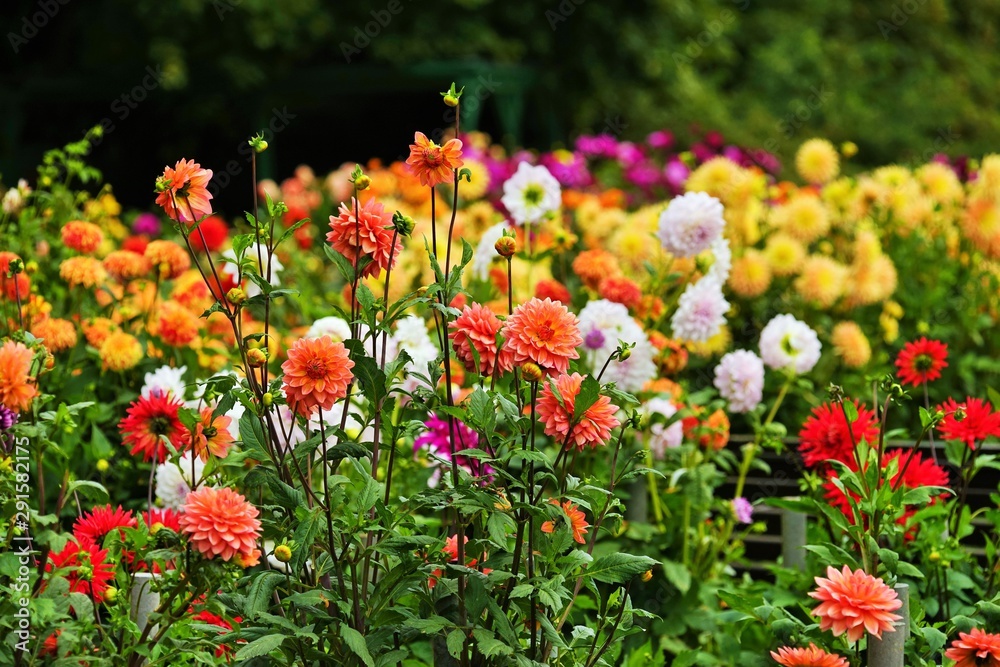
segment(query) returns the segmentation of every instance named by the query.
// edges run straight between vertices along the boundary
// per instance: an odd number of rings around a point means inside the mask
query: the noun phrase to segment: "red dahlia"
[[[100,600],[114,577],[112,566],[107,561],[107,551],[92,544],[82,545],[70,540],[60,552],[50,554],[45,570],[51,572],[56,569],[65,570],[61,573],[69,581],[70,591],[89,595],[96,601]]]
[[[191,440],[189,431],[180,421],[178,411],[184,404],[170,395],[152,391],[150,395],[141,397],[128,408],[126,415],[119,424],[119,428],[123,435],[123,445],[130,446],[132,455],[142,452],[144,461],[153,460],[157,463],[164,463],[169,452],[164,441],[168,441],[176,451],[186,450]]]
[[[907,343],[900,352],[895,362],[900,380],[903,384],[914,386],[937,379],[941,376],[941,369],[947,367],[947,344],[924,337],[916,341]]]
[[[991,436],[1000,437],[1000,413],[994,412],[987,402],[979,398],[967,397],[966,401],[960,404],[950,398],[938,408],[946,414],[944,418],[937,427],[946,440],[959,440],[966,443],[969,447],[975,449],[976,443],[982,441]]]
[[[125,536],[123,528],[128,527],[136,527],[137,523],[135,518],[131,511],[125,511],[120,505],[114,509],[109,505],[102,507],[95,507],[88,513],[79,518],[74,524],[73,533],[81,545],[92,544],[102,548],[105,539],[113,530],[118,529],[123,541]]]
[[[870,444],[875,442],[878,436],[878,426],[874,413],[855,401],[859,417],[849,427],[841,405],[826,403],[813,409],[812,414],[805,422],[799,434],[800,439],[799,450],[807,467],[822,466],[826,460],[836,460],[847,464],[854,460],[854,447],[864,439]]]

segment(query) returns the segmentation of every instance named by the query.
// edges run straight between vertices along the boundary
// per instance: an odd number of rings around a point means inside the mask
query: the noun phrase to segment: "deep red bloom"
[[[214,613],[207,610],[203,610],[192,616],[192,620],[215,626],[227,631],[233,630],[233,624],[226,619]],[[222,644],[216,649],[215,656],[219,658],[233,654],[233,648],[227,644]],[[242,622],[241,616],[236,616],[231,620],[237,624]],[[246,643],[243,639],[238,643]],[[225,634],[225,632],[220,632],[220,634]]]
[[[45,569],[47,573],[57,569],[69,569],[63,574],[69,582],[70,591],[91,595],[95,601],[101,600],[104,592],[115,577],[111,564],[107,563],[107,551],[92,544],[82,545],[70,540],[60,552],[50,554]]]
[[[937,379],[941,376],[941,369],[947,367],[947,344],[924,337],[919,340],[907,343],[900,352],[895,362],[900,380],[903,384],[914,386]]]
[[[179,513],[172,509],[168,508],[162,509],[154,508],[147,511],[144,516],[148,529],[152,530],[158,525],[169,529],[175,532],[180,532],[179,517]]]
[[[169,453],[164,440],[169,441],[175,450],[180,451],[187,449],[191,440],[189,431],[180,421],[178,411],[184,404],[170,395],[153,391],[150,395],[141,397],[130,405],[125,416],[118,425],[123,435],[123,445],[130,446],[132,455],[142,452],[144,461],[153,460],[158,463],[164,463]]]
[[[73,528],[73,534],[81,545],[93,544],[102,548],[106,536],[117,528],[124,541],[125,532],[121,528],[128,527],[137,527],[137,521],[131,511],[125,511],[120,505],[114,509],[109,505],[102,507],[95,507],[88,513],[77,519]]]
[[[227,223],[219,215],[212,215],[203,220],[199,226],[189,234],[189,240],[194,250],[199,251],[204,251],[206,247],[213,252],[219,250],[225,243],[228,238],[229,229]],[[193,227],[193,223],[189,223],[189,227]],[[201,237],[204,236],[204,244]]]
[[[848,463],[854,459],[854,445],[864,439],[870,444],[875,442],[879,433],[874,413],[855,401],[858,411],[858,418],[849,427],[842,408],[839,404],[826,403],[813,409],[812,414],[805,422],[799,434],[800,439],[799,450],[807,467],[823,466],[825,461],[830,459]]]
[[[889,482],[894,489],[902,472],[902,487],[907,490],[926,486],[937,487],[945,487],[949,485],[949,477],[946,470],[918,452],[913,454],[913,458],[907,463],[910,458],[911,450],[896,449],[887,451],[881,464],[884,470],[891,461],[898,459],[897,471]],[[825,496],[830,504],[837,507],[850,517],[850,506],[844,493],[833,484],[832,478],[836,476],[831,470],[827,480],[824,484]],[[857,470],[857,465],[855,461],[849,459],[846,463],[851,470]]]
[[[994,412],[987,402],[979,398],[967,397],[966,401],[960,404],[950,398],[938,408],[946,414],[944,418],[937,427],[945,439],[963,441],[971,448],[975,448],[976,444],[991,436],[1000,437],[1000,413]]]

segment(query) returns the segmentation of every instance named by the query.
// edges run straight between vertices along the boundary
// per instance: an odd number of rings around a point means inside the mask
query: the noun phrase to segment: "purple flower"
[[[741,497],[733,499],[732,503],[733,511],[737,521],[743,524],[748,524],[752,523],[753,507],[749,501],[746,498]]]
[[[14,411],[0,403],[0,447],[5,451],[10,451],[10,442],[12,439],[7,432],[18,422],[18,414]]]
[[[606,340],[605,336],[599,329],[595,328],[588,333],[584,340],[584,345],[591,350],[598,350],[604,347]]]
[[[414,441],[414,452],[426,448],[433,457],[449,463],[456,451],[478,448],[479,435],[458,419],[454,419],[454,430],[457,442],[454,446],[451,440],[451,428],[448,419],[442,419],[432,413],[425,424],[428,430]],[[494,471],[488,464],[482,463],[479,459],[466,456],[458,455],[455,459],[458,465],[475,477],[490,478]]]
[[[668,185],[676,191],[678,191],[682,189],[690,174],[689,168],[678,158],[674,156],[667,164],[664,169],[664,175]]]
[[[161,223],[155,214],[147,213],[140,213],[134,221],[132,227],[132,233],[154,237],[158,236],[161,231]]]
[[[658,167],[650,161],[644,160],[629,167],[625,172],[625,177],[628,181],[641,188],[649,188],[657,184],[660,180],[660,171]]]
[[[690,149],[690,151],[694,156],[699,164],[707,161],[716,155],[716,150],[703,143],[694,144]]]
[[[586,160],[582,153],[559,150],[542,155],[541,164],[546,167],[562,186],[573,188],[581,188],[589,185],[592,181],[591,175],[588,169]]]
[[[669,131],[663,130],[655,131],[648,135],[646,142],[652,148],[660,150],[665,150],[670,148],[674,142],[674,137]]]
[[[613,158],[617,157],[618,146],[618,142],[616,138],[609,134],[602,134],[598,135],[582,135],[578,137],[575,144],[576,150],[588,157]]]
[[[623,142],[618,145],[617,154],[617,158],[622,165],[626,168],[631,167],[643,161],[645,157],[640,147],[631,142]]]

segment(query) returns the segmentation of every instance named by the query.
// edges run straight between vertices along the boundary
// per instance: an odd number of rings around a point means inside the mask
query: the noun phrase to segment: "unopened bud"
[[[171,181],[163,176],[157,178],[155,185],[155,191],[158,193],[162,193],[167,191],[171,189]]]
[[[249,144],[255,153],[261,153],[265,151],[268,147],[268,143],[263,139],[263,135],[257,135],[249,140]]]
[[[365,190],[369,188],[371,184],[371,178],[364,174],[362,174],[355,179],[354,184],[357,191],[361,191]]]
[[[247,298],[247,294],[241,287],[233,287],[227,292],[226,297],[228,302],[234,305],[241,305]]]
[[[15,275],[22,273],[24,270],[24,263],[20,258],[16,258],[9,261],[8,270],[10,274]]]
[[[263,349],[257,348],[252,348],[247,351],[247,360],[250,366],[256,368],[263,366],[267,363],[267,353]]]
[[[954,411],[953,416],[956,421],[963,421],[967,415],[966,411],[964,407],[959,407]]]
[[[626,348],[621,350],[618,356],[618,361],[621,362],[627,361],[631,355],[631,348]]]
[[[514,238],[510,236],[505,235],[497,240],[494,247],[497,253],[504,258],[510,258],[516,253],[516,242]]]
[[[412,233],[415,227],[415,221],[410,217],[397,210],[393,215],[392,221],[394,229],[398,232],[400,236],[409,237]]]
[[[114,587],[108,587],[103,594],[103,598],[105,602],[110,604],[115,602],[118,597],[118,589]]]
[[[32,260],[27,262],[25,266],[25,270],[29,275],[33,274],[37,272],[39,268],[39,266],[37,261]]]
[[[536,364],[532,362],[527,362],[521,366],[522,377],[529,382],[539,382],[544,376],[542,369]]]
[[[274,553],[275,558],[280,562],[285,563],[289,562],[291,560],[292,554],[291,548],[287,544],[283,544],[276,547]]]
[[[842,155],[846,158],[852,157],[858,153],[858,146],[854,142],[846,141],[841,146],[841,151]]]
[[[155,535],[163,529],[166,528],[164,524],[160,522],[155,522],[149,527],[149,531],[150,535]]]
[[[446,94],[443,99],[445,104],[450,107],[457,107],[459,103],[459,99],[457,96],[450,94]]]
[[[650,582],[653,576],[652,570],[646,570],[641,576],[641,578],[643,582]]]
[[[273,395],[270,391],[263,394],[262,399],[263,404],[268,407],[273,404]]]
[[[106,472],[110,466],[107,460],[103,458],[97,461],[96,466],[97,470],[102,473]]]

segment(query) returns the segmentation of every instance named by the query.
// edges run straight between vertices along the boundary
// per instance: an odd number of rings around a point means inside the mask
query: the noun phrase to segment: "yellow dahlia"
[[[969,202],[965,212],[961,219],[961,228],[967,238],[981,251],[988,256],[995,258],[1000,258],[1000,209],[995,199],[984,197],[978,197]]]
[[[814,138],[803,143],[798,150],[795,158],[797,171],[807,182],[818,185],[827,183],[836,178],[839,172],[839,156],[834,146],[827,139]]]
[[[846,294],[846,305],[852,307],[877,303],[890,297],[895,291],[898,279],[897,271],[891,259],[883,254],[864,264],[855,262],[851,267],[845,290]]]
[[[870,343],[858,324],[852,321],[842,321],[835,325],[831,334],[831,341],[834,347],[835,354],[842,359],[847,366],[854,368],[862,367],[867,364],[871,356],[871,348]]]
[[[772,272],[767,260],[763,253],[755,249],[748,249],[744,255],[733,261],[728,283],[733,292],[741,297],[750,298],[759,296],[765,292],[772,282]]]
[[[764,255],[769,263],[773,273],[778,276],[788,276],[793,275],[799,271],[805,258],[806,252],[805,248],[801,242],[787,234],[779,232],[769,237],[764,250]]]
[[[143,358],[143,348],[137,338],[127,333],[119,331],[114,331],[107,336],[99,350],[99,354],[104,369],[119,372],[130,369],[137,365]]]
[[[941,204],[947,206],[961,202],[964,197],[964,191],[961,183],[953,169],[943,163],[931,162],[920,167],[916,173],[916,177],[928,195]]]
[[[830,228],[829,215],[822,201],[818,198],[811,195],[799,194],[790,199],[787,203],[772,210],[772,223],[776,227],[807,244],[811,243],[826,234]]]
[[[830,258],[825,256],[814,255],[809,257],[805,262],[801,272],[795,283],[795,288],[803,298],[823,308],[831,307],[843,293],[848,274],[848,268]]]

